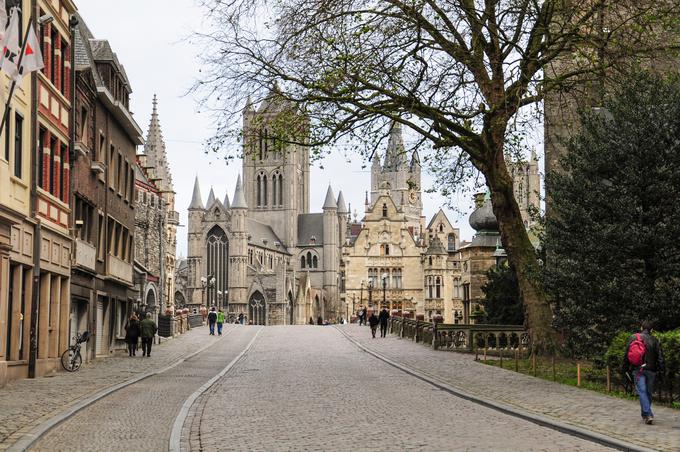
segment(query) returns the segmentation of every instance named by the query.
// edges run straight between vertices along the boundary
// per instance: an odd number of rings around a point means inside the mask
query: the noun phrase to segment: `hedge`
[[[657,383],[656,388],[657,396],[660,400],[672,405],[676,400],[674,396],[680,386],[680,329],[666,332],[654,332],[653,335],[659,339],[665,362],[665,371],[661,374],[657,374]],[[620,332],[614,338],[604,356],[604,361],[612,370],[612,372],[618,373],[621,368],[628,338],[631,336],[631,332]]]

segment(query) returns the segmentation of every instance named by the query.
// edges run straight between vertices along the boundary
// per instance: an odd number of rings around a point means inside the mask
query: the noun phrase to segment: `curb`
[[[217,344],[217,342],[236,329],[232,328],[218,340],[182,358],[170,365],[160,369],[150,371],[128,380],[101,390],[93,395],[80,401],[73,406],[50,418],[38,425],[7,449],[8,452],[22,452],[27,450],[31,447],[49,431],[79,412],[91,405],[113,393],[138,382],[153,376],[167,371],[177,366],[203,352],[209,348]]]
[[[563,433],[574,436],[608,447],[623,451],[640,452],[654,452],[655,450],[624,441],[550,418],[531,413],[527,411],[522,411],[502,403],[474,395],[437,380],[415,369],[396,362],[368,348],[339,328],[335,328],[361,350],[386,363],[406,373],[453,395],[460,398],[533,423]]]
[[[235,364],[242,359],[252,346],[262,330],[261,327],[242,352],[238,355],[221,371],[198,389],[187,398],[183,404],[174,422],[169,441],[169,451],[174,452],[181,452],[181,435],[184,424],[188,416],[191,407],[199,397],[211,387],[228,372],[232,369]]]

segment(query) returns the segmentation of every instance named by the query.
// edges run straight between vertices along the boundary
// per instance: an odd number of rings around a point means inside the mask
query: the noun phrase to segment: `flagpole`
[[[0,135],[3,133],[8,116],[11,101],[17,84],[16,77],[12,77],[13,80],[10,89],[4,112],[2,118],[0,125]],[[22,75],[21,72],[22,68],[21,65],[26,48],[29,33],[31,29],[31,23],[29,20],[29,24],[24,35],[22,46],[17,64],[17,68],[18,72],[17,77]]]

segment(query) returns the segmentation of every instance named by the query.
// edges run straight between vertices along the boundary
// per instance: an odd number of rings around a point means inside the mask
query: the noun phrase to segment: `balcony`
[[[179,212],[175,211],[171,211],[169,212],[168,213],[167,224],[176,226],[179,225]]]
[[[132,284],[133,278],[133,269],[132,265],[112,255],[108,255],[107,258],[108,272],[109,276],[129,284]]]
[[[95,272],[96,256],[96,250],[95,246],[87,242],[80,239],[76,239],[75,244],[75,265]]]

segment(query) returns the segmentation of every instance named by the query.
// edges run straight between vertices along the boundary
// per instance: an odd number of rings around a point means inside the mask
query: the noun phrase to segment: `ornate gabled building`
[[[348,212],[341,193],[337,200],[329,186],[321,213],[310,213],[309,149],[299,144],[305,142],[308,132],[308,121],[295,107],[281,100],[274,89],[257,110],[249,101],[244,112],[244,142],[243,181],[239,175],[231,203],[227,195],[222,202],[211,187],[206,203],[202,201],[200,181],[196,178],[188,217],[188,253],[186,265],[181,266],[186,283],[175,297],[185,299],[187,305],[215,305],[225,308],[229,319],[242,315],[254,324],[271,325],[308,323],[310,319],[336,320],[343,314],[339,302],[339,250],[342,232],[346,229]],[[281,118],[289,118],[288,130],[295,130],[295,136],[281,139]]]

